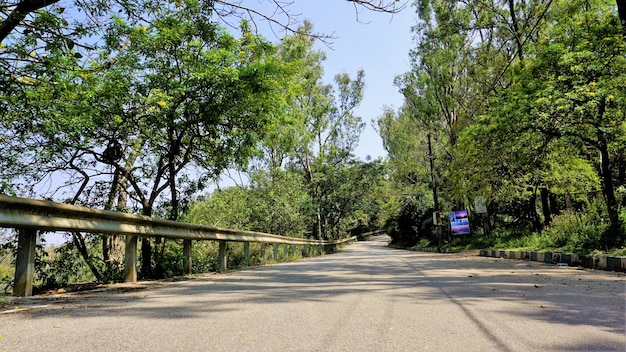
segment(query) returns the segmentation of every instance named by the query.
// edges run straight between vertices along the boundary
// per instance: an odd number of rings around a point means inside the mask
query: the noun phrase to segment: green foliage
[[[344,237],[353,229],[365,232],[369,230],[378,228],[380,222],[379,213],[388,196],[382,191],[385,168],[383,164],[378,161],[364,162],[354,161],[346,163],[340,167],[334,167],[330,165],[323,165],[318,167],[313,175],[314,177],[309,183],[309,187],[314,189],[311,194],[313,204],[319,215],[312,233],[319,233],[323,239],[331,239]]]
[[[306,231],[310,211],[311,201],[299,174],[282,170],[276,169],[269,172],[260,170],[252,175],[249,195],[250,209],[254,209],[248,221],[249,225],[263,232],[294,237],[302,237]]]
[[[393,181],[398,183],[400,187],[407,188],[411,186],[420,185],[428,189],[430,181],[430,173],[426,138],[425,131],[420,126],[420,122],[412,116],[409,109],[403,109],[396,112],[390,108],[386,108],[383,114],[376,120],[379,134],[383,142],[383,146],[387,152]]]
[[[413,197],[404,197],[400,206],[399,212],[395,217],[386,219],[384,223],[384,228],[387,234],[391,236],[392,240],[391,244],[406,247],[412,247],[423,241],[436,242],[437,238],[433,231],[433,209],[424,207],[419,200]]]
[[[183,253],[183,240],[178,240],[164,239],[163,247],[164,245],[163,251],[160,255],[160,260],[159,265],[161,270],[164,277],[168,277],[181,276],[183,273],[183,262],[184,258]],[[192,266],[193,264],[193,257],[192,259]]]
[[[13,259],[12,252],[4,248],[3,244],[0,248],[0,292],[6,294],[13,284],[13,279],[15,267],[12,265]]]
[[[584,212],[579,212],[567,211],[557,216],[549,226],[541,234],[547,236],[553,241],[553,248],[568,252],[583,254],[587,254],[594,249],[603,249],[601,240],[603,234],[609,229],[609,223],[606,218],[606,210],[604,205],[596,202],[590,205]]]
[[[209,196],[201,199],[191,205],[187,213],[180,217],[182,221],[225,228],[235,228],[245,230],[251,230],[248,221],[252,208],[248,207],[246,203],[246,192],[244,188],[236,187],[231,187],[224,189],[218,189]]]
[[[309,22],[275,46],[254,32],[249,22],[241,21],[237,35],[215,24],[213,2],[141,1],[75,3],[77,11],[66,11],[62,5],[41,3],[42,8],[11,25],[7,16],[0,19],[0,146],[7,152],[0,156],[0,192],[41,197],[35,190],[40,180],[55,179],[46,197],[65,199],[68,203],[131,212],[177,220],[193,197],[227,168],[247,169],[253,156],[267,168],[252,169],[249,186],[218,191],[189,210],[185,218],[193,222],[293,236],[335,238],[377,227],[385,197],[383,190],[384,165],[380,162],[358,162],[353,154],[365,124],[353,112],[363,99],[364,72],[336,75],[333,84],[322,83],[324,52],[314,50],[312,26]],[[114,252],[115,243],[91,234],[75,234],[71,242],[49,252],[38,246],[37,279],[44,286],[79,281],[116,281],[121,277],[121,260]],[[142,240],[142,270],[147,278],[154,265],[166,275],[179,275],[181,259],[179,241]],[[215,246],[205,242],[194,247],[194,271],[216,269]],[[242,262],[238,244],[233,246],[233,263]],[[2,13],[17,15],[13,6],[4,5]],[[253,262],[267,259],[253,254]],[[67,181],[60,186],[55,183],[61,178]]]
[[[36,266],[40,268],[39,276],[35,279],[41,283],[41,288],[45,289],[64,286],[73,283],[95,282],[95,278],[84,260],[79,253],[75,246],[68,244],[54,248],[48,256],[47,260]]]
[[[204,199],[192,204],[188,212],[184,217],[184,221],[220,227],[262,232],[295,237],[303,237],[307,223],[307,211],[310,205],[310,200],[298,174],[277,170],[271,173],[260,171],[252,174],[252,181],[248,187],[233,187],[216,191]]]
[[[545,236],[537,237],[537,233],[533,233],[529,228],[519,227],[506,227],[502,226],[495,229],[488,234],[475,231],[471,236],[456,237],[450,242],[441,247],[447,249],[453,252],[459,252],[468,250],[483,249],[495,249],[510,248],[521,249],[527,241],[539,243],[548,243],[548,249],[553,243]]]
[[[502,249],[544,251],[559,251],[586,255],[599,249],[604,253],[607,253],[607,248],[602,248],[601,236],[609,227],[604,203],[594,201],[583,211],[565,211],[555,217],[550,225],[540,232],[532,231],[528,228],[515,227],[507,228],[500,227],[490,234],[476,234],[466,238],[456,239],[444,247],[456,251],[487,248],[496,249]]]
[[[219,266],[218,257],[219,249],[217,243],[213,241],[198,241],[192,243],[192,273],[199,273],[214,272],[218,270]]]
[[[431,241],[427,239],[422,239],[418,241],[418,243],[413,247],[416,248],[427,248],[431,245]]]
[[[432,158],[439,202],[443,209],[462,207],[472,210],[472,198],[483,196],[496,229],[488,238],[473,238],[458,246],[505,244],[513,246],[548,245],[584,251],[599,248],[624,246],[626,238],[623,216],[624,199],[620,192],[624,185],[625,120],[624,115],[625,69],[623,28],[619,21],[614,3],[592,0],[543,2],[539,1],[510,1],[490,3],[471,1],[428,0],[415,2],[419,20],[413,30],[417,38],[415,50],[411,52],[412,70],[397,78],[396,83],[405,97],[405,104],[397,113],[388,109],[378,122],[381,136],[389,153],[392,174],[404,192],[427,200],[431,184],[427,167]],[[605,204],[602,208],[594,204],[594,193],[601,190]],[[426,154],[424,140],[427,135],[432,137],[432,155]],[[575,215],[562,211],[567,208],[577,209]],[[392,207],[401,211],[398,200]],[[408,185],[407,179],[417,180]]]

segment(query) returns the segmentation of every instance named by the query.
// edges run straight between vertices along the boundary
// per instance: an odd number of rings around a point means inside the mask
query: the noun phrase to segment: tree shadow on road
[[[331,303],[361,295],[375,295],[379,293],[394,297],[399,303],[416,302],[426,303],[452,302],[475,324],[482,326],[481,310],[492,310],[493,302],[499,301],[511,309],[494,311],[512,319],[521,318],[573,326],[587,326],[623,336],[625,329],[626,279],[623,274],[603,273],[585,270],[563,269],[534,262],[462,256],[451,254],[421,253],[387,248],[381,240],[353,245],[334,255],[310,258],[295,262],[257,267],[219,275],[207,275],[177,282],[152,283],[139,290],[116,290],[36,298],[24,300],[25,304],[45,306],[30,310],[22,319],[39,319],[54,316],[70,315],[76,319],[103,316],[117,316],[146,319],[166,319],[175,320],[207,317],[226,312],[237,312],[248,304],[273,306],[280,304],[297,304],[303,302]],[[601,341],[592,341],[583,345],[569,345],[566,350],[610,350],[615,344]],[[485,328],[483,333],[503,351],[516,350]],[[558,345],[550,350],[560,350]]]

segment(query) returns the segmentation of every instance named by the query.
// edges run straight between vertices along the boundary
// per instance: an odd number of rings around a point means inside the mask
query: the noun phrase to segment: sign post
[[[475,210],[477,214],[482,214],[484,226],[484,234],[488,234],[490,230],[488,213],[486,205],[485,198],[481,196],[477,196],[474,200]]]

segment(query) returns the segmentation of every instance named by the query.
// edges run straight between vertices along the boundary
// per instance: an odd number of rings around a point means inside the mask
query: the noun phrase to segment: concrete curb
[[[549,263],[553,263],[558,265],[579,266],[593,269],[609,271],[626,272],[626,256],[583,256],[575,254],[558,252],[517,251],[513,250],[489,250],[481,249],[479,254],[480,256],[502,258],[509,259],[528,260]]]

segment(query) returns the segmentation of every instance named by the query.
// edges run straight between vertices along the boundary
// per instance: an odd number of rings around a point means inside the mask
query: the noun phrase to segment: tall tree
[[[313,30],[312,25],[306,21],[297,34],[285,38],[280,44],[278,54],[283,61],[294,69],[293,83],[287,95],[289,123],[278,126],[263,143],[265,160],[258,164],[273,169],[285,167],[289,170],[298,170],[303,177],[315,209],[316,219],[311,225],[310,232],[316,237],[328,238],[343,235],[347,226],[334,226],[354,218],[358,202],[348,200],[358,198],[361,191],[358,187],[368,176],[360,175],[354,171],[365,168],[354,160],[354,152],[364,125],[360,117],[354,115],[353,110],[361,102],[364,83],[364,72],[358,72],[354,80],[347,73],[337,74],[333,85],[322,82],[324,53],[313,49],[314,42],[310,34]]]
[[[44,165],[55,161],[54,157],[43,159],[45,155],[67,155],[74,156],[67,165],[88,180],[89,167],[99,173],[108,170],[121,185],[129,184],[130,199],[138,205],[143,215],[151,216],[159,204],[166,204],[165,216],[175,221],[181,211],[180,200],[182,188],[199,188],[207,178],[220,174],[229,165],[246,163],[270,125],[279,124],[285,106],[283,96],[287,69],[275,59],[273,46],[250,31],[244,22],[239,40],[212,23],[202,8],[192,6],[178,7],[172,6],[145,13],[151,24],[134,25],[119,17],[113,21],[105,36],[106,44],[91,65],[97,68],[109,63],[108,69],[60,71],[64,81],[50,79],[45,86],[39,83],[25,90],[24,98],[37,98],[37,106],[32,99],[18,99],[36,108],[27,119],[18,116],[24,112],[12,106],[10,118],[2,120],[10,137],[22,132],[24,144],[33,153],[26,155],[10,155],[5,160],[21,158],[25,169],[34,159]],[[149,274],[152,259],[150,242],[143,243],[143,267]],[[37,141],[55,146],[39,155]],[[64,99],[58,103],[48,95],[60,94]]]
[[[141,167],[127,177],[134,190],[132,195],[140,201],[143,215],[151,215],[156,202],[163,192],[167,192],[168,219],[176,220],[180,211],[178,182],[189,167],[195,165],[201,169],[200,179],[191,178],[191,182],[202,182],[203,178],[218,176],[223,169],[233,164],[244,164],[253,153],[259,140],[263,137],[269,125],[279,123],[274,119],[285,115],[279,112],[283,107],[283,79],[285,71],[280,63],[273,59],[273,46],[252,33],[243,22],[241,39],[236,39],[211,23],[200,11],[188,6],[183,10],[154,14],[157,19],[150,28],[131,26],[120,23],[113,33],[116,38],[130,38],[129,46],[122,54],[139,63],[134,74],[145,79],[136,83],[136,90],[143,92],[142,102],[147,108],[146,116],[138,120],[134,118],[126,122],[138,126],[136,138],[143,141],[142,150],[136,164]],[[149,267],[149,241],[143,240],[142,244],[144,265]],[[150,190],[146,194],[144,186]]]
[[[599,156],[597,171],[602,183],[611,229],[603,237],[604,246],[613,246],[622,244],[623,228],[619,220],[617,200],[615,196],[614,169],[613,159],[623,146],[625,112],[621,96],[626,89],[622,73],[626,67],[619,19],[608,5],[600,1],[582,1],[560,2],[553,7],[555,20],[545,33],[545,37],[537,44],[535,56],[528,68],[520,72],[517,83],[512,87],[516,93],[515,99],[521,108],[520,122],[532,130],[542,134],[549,138],[564,139],[582,148],[592,148]]]

